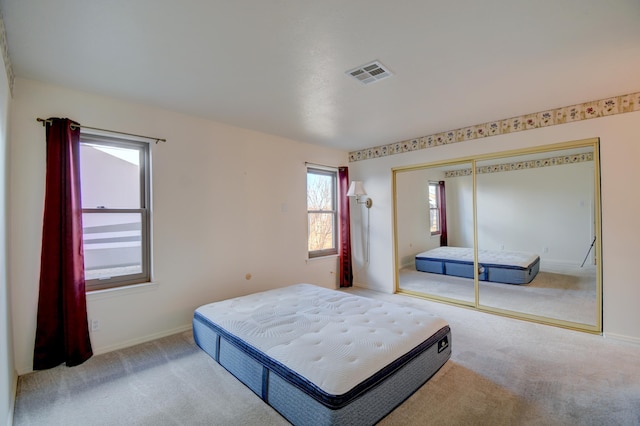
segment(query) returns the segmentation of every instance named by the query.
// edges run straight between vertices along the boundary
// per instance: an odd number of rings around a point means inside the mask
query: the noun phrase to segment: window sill
[[[337,254],[331,254],[329,255],[313,257],[307,257],[306,262],[312,262],[324,260],[333,259],[337,258],[340,256]]]
[[[124,296],[157,290],[158,284],[151,282],[147,282],[143,283],[98,290],[88,291],[86,292],[87,300],[98,300],[107,298]]]

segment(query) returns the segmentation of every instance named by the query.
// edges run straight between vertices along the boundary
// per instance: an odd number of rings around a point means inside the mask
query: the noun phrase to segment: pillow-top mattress
[[[220,352],[228,343],[260,365],[256,374],[262,374],[262,378],[241,380],[269,403],[269,384],[269,374],[277,383],[284,381],[291,387],[330,410],[337,410],[346,406],[370,390],[377,387],[430,349],[437,360],[431,370],[418,373],[426,376],[388,410],[392,409],[431,376],[450,356],[450,331],[447,322],[427,312],[306,284],[291,286],[204,305],[194,312],[194,334],[197,343],[222,365]],[[295,424],[297,417],[283,413],[288,408],[274,407]],[[205,333],[213,334],[215,342],[203,342]],[[378,400],[377,405],[386,405]]]
[[[540,268],[540,258],[537,254],[513,251],[495,251],[478,249],[478,280],[510,284],[528,284],[534,279]],[[416,270],[424,272],[456,276],[467,278],[474,278],[474,253],[473,248],[443,246],[420,253],[415,256]]]
[[[535,254],[525,252],[509,251],[495,251],[482,249],[478,249],[478,262],[485,266],[494,266],[526,269],[539,260],[539,256]],[[464,262],[473,264],[474,260],[474,253],[473,248],[441,246],[416,255],[416,258],[430,260],[444,260]]]

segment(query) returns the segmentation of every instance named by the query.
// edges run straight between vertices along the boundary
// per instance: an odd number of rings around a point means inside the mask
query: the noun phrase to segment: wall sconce
[[[360,198],[362,196],[366,196],[367,194],[363,186],[362,181],[352,181],[346,195],[350,197],[355,196],[357,204],[364,204],[368,208],[372,208],[372,199],[368,197],[365,201],[361,201]]]
[[[364,189],[362,181],[352,181],[346,195],[350,197],[355,197],[357,204],[364,204],[367,208],[367,219],[366,242],[366,263],[369,264],[370,254],[370,213],[370,209],[372,206],[372,199],[367,197],[365,201],[361,201],[361,196],[368,196]]]

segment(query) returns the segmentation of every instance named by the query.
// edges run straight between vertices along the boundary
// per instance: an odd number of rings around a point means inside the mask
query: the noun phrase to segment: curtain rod
[[[317,163],[309,162],[305,161],[305,165],[314,167],[312,166],[323,168],[334,169],[338,169],[342,167],[347,167],[345,166],[338,166],[326,165]]]
[[[86,126],[82,125],[71,124],[70,126],[73,131],[76,127],[82,128],[119,134],[143,138],[153,140],[155,140],[156,144],[159,142],[166,142],[166,139],[147,136],[123,132],[104,129],[93,127]],[[47,119],[43,119],[38,117],[37,121],[42,123],[43,126],[46,126],[47,124],[51,125],[52,121]]]

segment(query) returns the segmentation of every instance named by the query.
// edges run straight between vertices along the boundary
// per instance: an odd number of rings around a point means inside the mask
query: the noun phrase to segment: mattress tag
[[[448,336],[444,336],[438,343],[438,353],[442,352],[444,350],[449,347]]]

